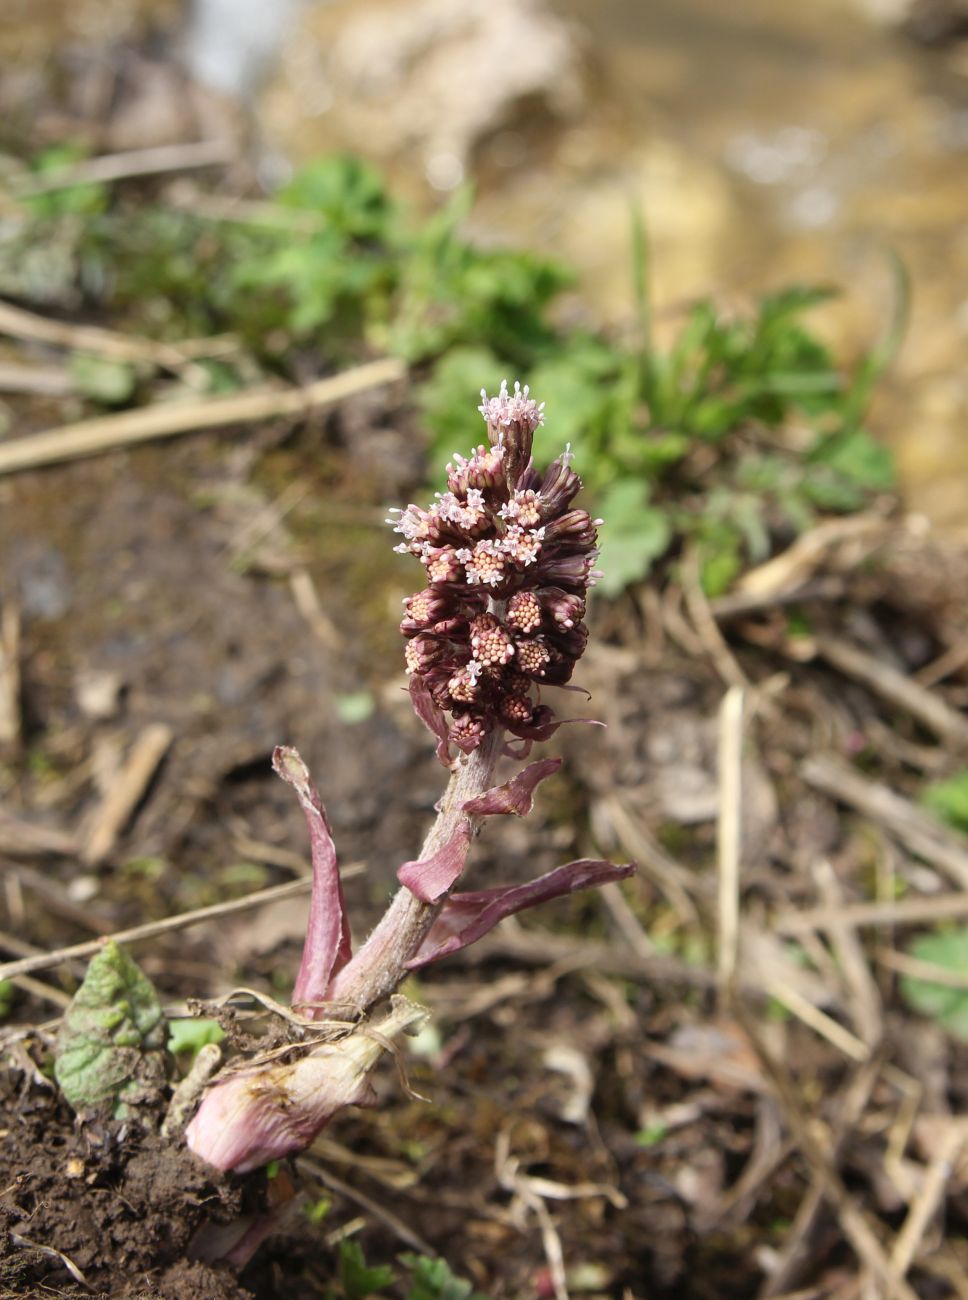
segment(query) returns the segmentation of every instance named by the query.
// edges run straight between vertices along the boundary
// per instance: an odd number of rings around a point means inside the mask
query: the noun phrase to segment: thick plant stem
[[[422,902],[407,887],[401,887],[382,918],[357,954],[335,977],[329,995],[331,1001],[352,1005],[362,1013],[395,990],[408,973],[408,963],[417,953],[446,900],[444,896],[432,904]],[[486,737],[478,749],[457,763],[440,804],[438,815],[423,844],[420,857],[426,859],[442,848],[455,834],[463,821],[470,820],[475,830],[481,818],[468,818],[462,809],[466,802],[479,796],[491,786],[496,762],[506,738],[500,727]]]

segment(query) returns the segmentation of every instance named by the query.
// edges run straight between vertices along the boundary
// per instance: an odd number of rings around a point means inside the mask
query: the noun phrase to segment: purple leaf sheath
[[[597,887],[626,878],[635,872],[635,864],[618,865],[604,860],[580,859],[561,866],[525,884],[513,886],[500,886],[485,890],[453,895],[448,899],[414,959],[408,964],[411,969],[417,969],[468,946],[484,936],[503,919],[522,910],[582,889]]]
[[[563,760],[559,758],[536,761],[529,765],[504,784],[489,789],[484,794],[464,803],[463,810],[469,814],[479,816],[512,814],[523,818],[532,810],[534,791],[539,783],[559,769]]]
[[[452,888],[464,870],[471,838],[470,822],[465,820],[447,842],[435,853],[426,858],[402,864],[397,873],[398,880],[423,902],[430,904],[434,903]]]
[[[273,770],[295,789],[306,818],[310,838],[313,875],[310,909],[302,958],[293,993],[293,1004],[305,1004],[307,1015],[315,1015],[309,1004],[325,999],[332,978],[349,960],[352,954],[350,934],[334,843],[325,811],[305,764],[295,749],[279,746],[273,752]]]

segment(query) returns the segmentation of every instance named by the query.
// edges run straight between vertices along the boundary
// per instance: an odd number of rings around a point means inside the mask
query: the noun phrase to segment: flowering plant
[[[295,788],[307,821],[312,851],[313,887],[304,952],[293,992],[294,1020],[308,1032],[295,1057],[250,1060],[216,1078],[185,1133],[191,1150],[220,1169],[243,1172],[305,1148],[339,1108],[372,1100],[368,1075],[388,1037],[415,1026],[424,1013],[401,997],[392,998],[390,1013],[374,1026],[364,1020],[371,1008],[394,992],[408,973],[475,942],[505,917],[548,899],[626,877],[635,867],[588,859],[573,861],[525,884],[456,893],[472,840],[486,816],[528,813],[537,784],[560,767],[560,758],[533,761],[502,785],[491,784],[498,757],[527,758],[532,742],[548,739],[561,724],[539,695],[542,685],[565,686],[586,645],[585,596],[597,576],[597,521],[571,506],[581,486],[567,450],[541,475],[531,458],[533,435],[543,421],[543,409],[518,385],[491,398],[482,393],[488,443],[449,465],[447,490],[425,511],[412,503],[390,520],[403,539],[397,549],[421,560],[428,585],[405,601],[406,661],[414,710],[437,738],[437,756],[452,774],[419,858],[402,864],[397,873],[401,887],[365,944],[353,955],[332,831],[311,777],[295,749],[278,748],[274,755],[275,771]]]

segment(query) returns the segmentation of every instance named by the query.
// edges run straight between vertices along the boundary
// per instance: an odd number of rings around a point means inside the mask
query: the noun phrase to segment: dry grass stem
[[[319,642],[328,649],[335,650],[342,645],[337,629],[323,608],[314,582],[309,572],[304,568],[299,568],[290,573],[289,586],[297,609]]]
[[[880,1042],[883,1032],[883,1016],[880,993],[855,929],[835,920],[827,930],[841,976],[841,981],[846,987],[851,1018],[860,1037],[869,1048],[873,1048]],[[821,860],[814,864],[813,873],[819,892],[835,917],[844,908],[844,898],[839,881],[829,862]]]
[[[237,394],[175,403],[158,403],[148,407],[84,421],[7,442],[0,447],[0,476],[27,469],[97,455],[112,449],[191,432],[289,415],[302,415],[312,409],[342,401],[361,392],[400,380],[405,375],[405,364],[394,358],[385,358],[299,388],[260,388]]]
[[[599,895],[606,905],[617,928],[631,949],[640,956],[648,958],[655,954],[655,947],[643,928],[617,882],[612,882],[599,889]]]
[[[85,835],[81,853],[82,860],[90,866],[102,863],[111,853],[119,836],[128,823],[145,794],[174,738],[173,730],[165,723],[155,723],[148,726],[138,735],[125,762],[99,805],[94,811]]]
[[[76,384],[69,370],[64,366],[42,366],[6,361],[0,363],[0,391],[7,393],[15,393],[49,397],[61,397],[73,395],[76,390]]]
[[[737,966],[739,931],[741,854],[742,850],[742,769],[743,721],[745,693],[741,687],[733,685],[723,698],[719,716],[720,725],[718,750],[719,800],[717,832],[718,880],[718,974],[721,991],[724,995],[733,983]]]
[[[947,988],[964,991],[968,989],[968,974],[935,964],[889,948],[879,948],[874,955],[880,964],[900,974]]]
[[[188,340],[174,344],[134,336],[99,327],[54,320],[0,300],[0,333],[28,342],[34,342],[94,355],[121,362],[146,363],[175,371],[200,358],[221,356],[238,349],[238,341],[228,334]]]
[[[814,1173],[809,1187],[798,1208],[789,1232],[774,1268],[759,1294],[762,1300],[780,1300],[781,1293],[794,1284],[809,1264],[825,1201],[823,1180]],[[836,1167],[857,1124],[866,1110],[880,1071],[880,1062],[872,1058],[857,1069],[840,1094],[832,1137],[833,1160]]]
[[[739,1005],[741,1021],[773,1086],[788,1125],[825,1198],[836,1211],[842,1231],[863,1264],[877,1282],[884,1300],[917,1300],[916,1294],[904,1280],[895,1276],[882,1246],[866,1215],[848,1191],[836,1169],[836,1149],[834,1139],[826,1130],[811,1123],[804,1113],[790,1077],[783,1063],[774,1058],[753,1018]]]
[[[883,784],[871,781],[834,755],[823,754],[805,759],[799,773],[806,782],[835,800],[848,805],[882,826],[914,852],[929,862],[961,888],[968,890],[968,838],[940,823],[933,817]]]
[[[739,688],[749,687],[750,683],[728,645],[711,610],[709,602],[702,588],[698,552],[693,548],[687,553],[683,566],[683,588],[687,610],[703,648],[726,685]]]
[[[920,1190],[895,1240],[890,1259],[891,1272],[898,1279],[905,1277],[913,1262],[923,1238],[942,1201],[952,1170],[965,1143],[965,1132],[953,1125],[948,1131],[938,1152],[928,1167]]]
[[[837,908],[824,907],[799,911],[785,911],[777,913],[772,919],[772,927],[778,933],[791,936],[808,934],[813,931],[868,927],[900,927],[924,924],[968,915],[968,891],[960,893],[948,893],[927,897],[893,899],[877,902],[846,903]]]
[[[889,703],[907,712],[945,742],[962,747],[968,746],[968,718],[948,705],[941,697],[877,657],[840,638],[822,636],[814,639],[817,652],[842,673],[860,682]]]
[[[668,855],[657,842],[638,813],[621,794],[613,793],[596,802],[595,811],[604,817],[612,829],[623,851],[636,861],[642,874],[650,878],[667,900],[684,926],[700,927],[701,918],[689,891],[696,886],[694,877]]]
[[[890,525],[882,514],[872,512],[824,522],[801,536],[786,550],[742,576],[736,584],[736,589],[741,595],[757,597],[772,602],[782,593],[798,589],[824,561],[832,548],[846,541],[863,543],[862,554],[871,548]]]
[[[312,879],[308,877],[265,889],[240,898],[179,914],[107,935],[98,940],[88,941],[0,965],[0,980],[53,967],[67,960],[92,957],[109,938],[118,943],[131,943],[184,928],[306,892],[311,888]],[[342,874],[344,879],[363,871],[362,865],[343,868]]]
[[[14,193],[19,198],[45,193],[85,184],[104,184],[131,177],[160,174],[230,163],[238,157],[238,146],[226,137],[211,140],[156,146],[104,155],[41,173],[28,173],[14,181]]]
[[[20,667],[20,612],[12,601],[4,604],[0,616],[0,745],[13,746],[20,742],[21,731],[20,692],[21,688]]]
[[[870,1049],[864,1042],[790,986],[776,979],[769,981],[766,991],[802,1022],[852,1060],[862,1063],[869,1059]]]
[[[307,1156],[300,1156],[297,1161],[298,1166],[304,1169],[325,1186],[347,1200],[357,1205],[378,1221],[383,1223],[393,1234],[411,1248],[427,1256],[433,1257],[437,1254],[428,1243],[412,1230],[394,1213],[366,1194],[353,1187],[335,1175],[319,1161]]]

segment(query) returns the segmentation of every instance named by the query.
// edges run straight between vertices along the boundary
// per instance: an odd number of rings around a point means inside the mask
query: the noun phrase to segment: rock
[[[263,98],[263,112],[277,147],[298,160],[335,147],[355,151],[376,160],[416,168],[438,189],[450,189],[463,180],[469,159],[482,140],[525,114],[543,113],[555,121],[575,116],[583,101],[581,65],[574,28],[535,0],[405,0],[383,0],[369,5],[345,3],[311,6],[282,57],[279,72]]]

